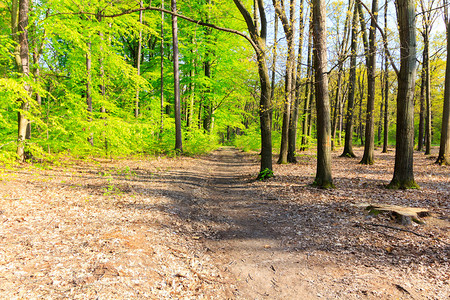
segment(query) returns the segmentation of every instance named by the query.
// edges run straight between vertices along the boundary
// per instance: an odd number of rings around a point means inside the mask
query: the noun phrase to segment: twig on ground
[[[382,227],[405,232],[411,233],[415,235],[420,237],[432,239],[438,241],[447,245],[450,245],[450,244],[438,238],[437,238],[430,236],[425,235],[415,232],[411,230],[401,228],[393,226],[380,224],[372,223],[355,223],[355,225],[360,227],[363,228],[365,227],[361,225],[368,225],[376,227]]]

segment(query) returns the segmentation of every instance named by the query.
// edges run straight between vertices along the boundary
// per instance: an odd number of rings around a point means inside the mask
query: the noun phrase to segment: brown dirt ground
[[[275,178],[262,182],[254,180],[259,168],[258,155],[241,152],[232,148],[222,148],[209,155],[196,158],[167,158],[77,161],[67,160],[60,166],[38,168],[32,165],[0,169],[0,298],[5,299],[248,299],[450,299],[450,215],[450,168],[433,165],[433,159],[420,153],[415,154],[415,176],[421,190],[394,191],[382,188],[392,178],[394,153],[382,154],[377,150],[375,166],[358,165],[358,159],[338,158],[339,152],[333,152],[333,175],[337,189],[323,190],[310,187],[315,175],[315,158],[312,152],[300,153],[298,165],[274,165]],[[401,226],[386,214],[368,216],[363,207],[365,203],[380,203],[427,208],[432,212],[423,225]],[[361,148],[355,152],[361,157]]]

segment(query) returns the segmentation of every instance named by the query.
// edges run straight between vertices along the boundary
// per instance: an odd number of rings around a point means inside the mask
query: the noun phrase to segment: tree
[[[182,143],[181,120],[181,114],[180,91],[180,87],[179,83],[180,79],[179,74],[179,61],[178,54],[179,56],[178,41],[178,31],[177,16],[172,13],[172,24],[173,46],[173,61],[174,83],[174,99],[175,121],[175,150],[181,152],[183,151]],[[171,6],[172,12],[177,12],[177,4],[176,0],[171,0]]]
[[[233,0],[235,4],[244,18],[245,21],[250,34],[252,45],[256,53],[257,59],[261,93],[260,100],[260,110],[261,146],[261,160],[259,177],[266,178],[271,176],[264,175],[272,173],[272,135],[271,128],[272,116],[270,80],[267,64],[266,51],[267,23],[263,0],[258,0],[258,5],[260,21],[260,31],[256,26],[251,15],[245,7],[241,0]]]
[[[355,5],[352,22],[352,26],[351,43],[349,84],[346,120],[345,133],[344,150],[340,157],[356,157],[353,151],[353,127],[354,105],[354,101],[356,85],[356,61],[357,39],[357,6]]]
[[[164,130],[164,12],[165,11],[161,11],[161,28],[160,35],[161,33],[160,52],[160,104],[160,137],[161,137]],[[162,0],[161,4],[161,8],[164,10],[164,0]]]
[[[19,36],[18,40],[20,49],[20,71],[24,80],[25,78],[24,88],[30,97],[31,91],[31,87],[29,83],[27,83],[30,69],[29,60],[28,33],[28,27],[29,0],[20,0],[18,8],[18,23],[17,21]],[[30,105],[28,99],[20,99],[21,108],[18,114],[18,138],[17,155],[20,161],[25,161],[25,141],[29,124],[29,120],[27,116]]]
[[[299,19],[299,39],[297,61],[297,67],[295,79],[295,85],[293,93],[295,98],[293,107],[291,110],[290,122],[289,126],[288,139],[288,148],[287,161],[290,163],[296,163],[297,161],[295,155],[296,155],[297,135],[298,115],[301,95],[300,90],[301,82],[302,60],[303,44],[304,20],[304,9],[303,0],[300,0]]]
[[[447,58],[446,62],[445,81],[444,93],[444,97],[443,102],[444,102],[443,111],[442,124],[440,145],[439,154],[436,163],[442,165],[450,165],[450,64]],[[449,20],[447,6],[445,6],[445,15],[444,13],[446,27],[447,45],[447,54],[450,50],[450,22]],[[446,0],[444,3],[448,4]]]
[[[367,81],[368,85],[367,106],[366,115],[365,138],[364,154],[360,163],[371,165],[374,163],[374,118],[375,96],[375,80],[376,76],[375,72],[376,62],[376,27],[378,12],[378,0],[372,0],[372,14],[371,23],[369,31],[369,40],[368,45],[365,45],[366,53]],[[358,0],[358,4],[361,20],[363,20],[361,2]],[[365,33],[365,29],[363,26],[362,29]]]
[[[294,13],[294,0],[290,0],[289,5],[289,18],[287,17],[284,5],[280,5],[280,1],[276,0],[273,0],[273,4],[276,12],[281,22],[286,38],[288,50],[288,53],[286,61],[286,71],[285,94],[285,98],[283,114],[283,121],[281,137],[280,155],[278,162],[280,164],[286,164],[287,162],[288,150],[289,128],[291,113],[291,108],[295,94],[294,93],[295,82],[294,78],[294,62],[295,58],[294,39],[294,22],[295,18]]]
[[[384,79],[384,117],[383,144],[383,148],[382,153],[387,153],[388,142],[389,124],[389,114],[388,116],[389,110],[389,73],[388,52],[387,31],[388,25],[387,20],[388,4],[388,0],[385,1],[384,16],[384,27],[385,35],[383,36],[384,56],[384,68],[385,66],[383,81]]]
[[[398,189],[419,188],[414,179],[413,166],[414,140],[414,95],[416,68],[416,47],[415,4],[413,0],[397,0],[396,2],[400,41],[400,70],[398,74],[397,113],[396,147],[394,173],[392,181],[389,183],[388,188]]]
[[[323,188],[329,188],[334,187],[332,180],[331,165],[331,131],[330,106],[328,92],[327,61],[326,32],[326,21],[325,0],[313,0],[312,4],[313,8],[313,14],[314,60],[315,82],[316,105],[317,113],[317,165],[316,176],[314,181],[314,185]]]
[[[427,1],[427,7],[423,0],[420,0],[420,5],[422,12],[422,28],[421,33],[424,42],[423,59],[422,67],[424,71],[423,72],[424,80],[423,78],[425,97],[425,141],[425,154],[428,155],[431,153],[432,128],[431,119],[432,119],[431,112],[430,84],[430,55],[429,50],[430,34],[433,24],[436,19],[437,14],[437,10],[433,9],[435,0]],[[418,138],[421,138],[420,133]]]
[[[137,54],[137,75],[140,76],[141,74],[141,65],[142,37],[142,28],[140,28],[139,33],[138,49]],[[136,89],[135,109],[134,114],[136,118],[139,116],[139,88]],[[142,27],[143,19],[143,11],[142,9],[139,13],[139,23]],[[143,2],[142,0],[138,3],[140,3],[140,8],[143,8]]]

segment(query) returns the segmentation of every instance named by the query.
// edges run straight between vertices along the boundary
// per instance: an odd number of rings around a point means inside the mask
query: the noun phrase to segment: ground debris
[[[295,165],[274,165],[275,178],[262,182],[254,180],[258,172],[257,153],[243,153],[231,148],[223,148],[210,155],[201,157],[158,158],[143,160],[101,160],[91,163],[75,161],[69,166],[38,169],[33,166],[1,170],[0,180],[0,298],[11,299],[98,299],[254,299],[258,298],[279,299],[448,299],[450,282],[449,251],[450,236],[449,169],[432,164],[420,153],[415,154],[416,178],[422,190],[388,190],[381,187],[391,179],[394,154],[377,154],[378,158],[373,166],[363,166],[352,160],[338,157],[339,153],[333,152],[333,173],[336,189],[322,190],[311,187],[316,166],[314,152],[301,152]],[[360,206],[364,203],[383,203],[390,206],[421,207],[433,213],[422,225],[409,228],[394,224],[388,215],[368,216]],[[356,148],[356,155],[362,155],[362,149]]]

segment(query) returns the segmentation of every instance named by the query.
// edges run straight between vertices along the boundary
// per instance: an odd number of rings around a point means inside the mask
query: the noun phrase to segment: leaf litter
[[[13,169],[1,169],[0,177],[0,294],[7,299],[31,298],[116,299],[130,298],[143,299],[340,299],[446,299],[450,296],[449,231],[450,168],[435,165],[421,153],[415,153],[415,177],[422,189],[393,191],[382,187],[390,181],[393,171],[394,153],[382,154],[377,152],[374,166],[359,165],[357,159],[341,158],[333,152],[333,176],[336,189],[324,190],[311,187],[315,172],[315,158],[313,153],[300,153],[296,165],[274,165],[275,178],[264,181],[253,180],[258,171],[258,155],[224,147],[208,156],[199,157],[106,160],[86,162],[74,161],[44,169],[26,165]],[[425,224],[405,227],[386,214],[369,216],[362,206],[368,203],[427,208],[433,216],[424,218]],[[361,156],[361,149],[355,150]]]

